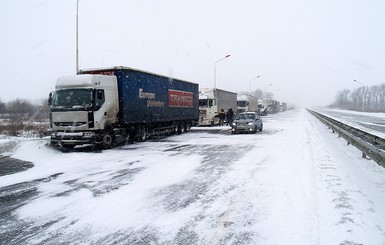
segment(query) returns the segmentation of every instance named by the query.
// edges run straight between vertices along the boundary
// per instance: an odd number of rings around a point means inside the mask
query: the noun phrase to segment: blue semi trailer
[[[49,102],[51,110],[50,115],[50,121],[52,130],[51,143],[69,148],[75,147],[76,145],[91,144],[107,148],[130,141],[143,141],[153,135],[173,133],[182,133],[188,130],[197,123],[199,115],[198,101],[199,95],[198,84],[126,67],[114,67],[110,68],[81,70],[78,75],[64,76],[57,80],[55,91],[50,93]]]

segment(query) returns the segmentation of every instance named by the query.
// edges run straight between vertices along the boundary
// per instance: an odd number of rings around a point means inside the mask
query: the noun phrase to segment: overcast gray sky
[[[258,88],[272,92],[277,100],[302,105],[325,105],[333,102],[337,90],[348,88],[352,89],[359,86],[354,79],[368,86],[385,82],[385,1],[378,0],[219,0],[79,0],[79,55],[80,69],[115,66],[126,66],[183,79],[197,83],[202,87],[214,87],[214,63],[228,54],[232,56],[216,64],[217,87],[235,92]],[[0,100],[7,101],[17,98],[36,100],[46,98],[55,85],[58,76],[76,74],[75,48],[76,0],[0,0],[0,68],[1,78]],[[258,79],[249,81],[260,74]]]

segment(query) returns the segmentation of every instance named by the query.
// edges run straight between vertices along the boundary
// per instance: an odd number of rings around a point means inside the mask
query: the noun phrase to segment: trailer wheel
[[[175,122],[173,124],[173,132],[174,134],[178,134],[179,130],[179,124]]]
[[[139,130],[137,136],[137,141],[142,142],[146,141],[146,140],[148,137],[147,129],[145,128],[143,128]]]
[[[108,149],[112,148],[114,141],[113,133],[110,131],[106,131],[103,135],[102,141],[103,143],[103,147],[104,149]]]
[[[189,132],[191,129],[191,124],[190,123],[186,123],[185,130],[187,132]]]
[[[181,134],[185,132],[185,127],[186,127],[184,122],[180,122],[178,125],[178,132],[176,133]]]

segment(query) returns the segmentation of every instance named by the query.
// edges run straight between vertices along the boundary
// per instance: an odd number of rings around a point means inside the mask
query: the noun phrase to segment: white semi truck
[[[87,70],[81,70],[78,75],[64,76],[58,79],[54,92],[50,94],[49,101],[51,110],[50,115],[50,122],[52,130],[51,141],[54,145],[58,145],[67,148],[72,148],[77,145],[92,144],[106,149],[122,143],[128,139],[132,141],[136,140],[143,141],[150,136],[174,132],[183,133],[198,121],[198,84],[151,73],[126,67],[112,67],[110,68],[99,68]]]
[[[211,126],[219,124],[219,119],[218,115],[222,108],[226,113],[230,108],[235,111],[237,107],[237,94],[233,92],[223,90],[215,88],[201,88],[199,92],[199,120],[198,124],[201,126]]]
[[[237,96],[237,111],[238,113],[243,112],[258,112],[258,98],[254,96],[251,95],[239,94]]]
[[[268,114],[269,100],[265,99],[259,99],[258,102],[258,114],[264,116]]]

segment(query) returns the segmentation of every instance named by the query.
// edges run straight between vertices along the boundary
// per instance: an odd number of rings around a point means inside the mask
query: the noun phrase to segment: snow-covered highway
[[[77,152],[63,153],[47,146],[47,140],[29,140],[18,142],[17,147],[3,154],[13,158],[31,162],[33,167],[24,168],[24,171],[0,176],[0,242],[7,244],[385,244],[385,169],[368,159],[362,159],[360,152],[333,133],[305,110],[296,110],[263,117],[265,130],[261,133],[246,135],[230,135],[229,127],[195,128],[189,133],[125,146],[100,152]],[[0,168],[5,167],[0,158]]]

